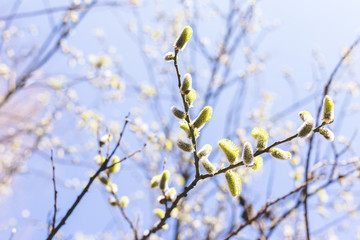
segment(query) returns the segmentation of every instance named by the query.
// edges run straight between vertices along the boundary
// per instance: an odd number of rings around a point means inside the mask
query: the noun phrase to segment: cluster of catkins
[[[308,136],[312,133],[314,129],[315,121],[311,115],[308,111],[303,111],[298,114],[304,123],[302,124],[298,130],[298,136],[303,138]],[[333,122],[334,120],[334,104],[330,96],[326,95],[323,101],[323,108],[322,117],[323,125],[329,124]],[[320,128],[315,131],[319,132],[326,140],[330,141],[333,141],[335,137],[332,131],[324,127],[320,127]]]
[[[275,147],[267,147],[269,136],[265,129],[256,127],[252,129],[252,135],[256,141],[256,148],[259,153],[254,155],[253,147],[249,141],[244,143],[242,153],[241,160],[237,161],[242,150],[229,139],[223,139],[218,142],[220,148],[225,155],[230,165],[234,165],[242,161],[245,166],[257,170],[261,169],[263,165],[263,159],[257,154],[265,152],[269,152],[272,157],[282,160],[287,160],[291,158],[291,153]],[[187,113],[174,106],[171,109],[174,116],[179,119],[180,128],[184,130],[188,138],[194,140],[190,142],[180,139],[177,142],[178,148],[186,152],[195,152],[194,146],[195,140],[200,134],[200,129],[211,119],[212,113],[212,107],[208,106],[204,107],[195,120],[191,121]],[[308,111],[303,111],[298,114],[303,122],[302,126],[298,130],[298,136],[302,138],[309,136],[313,132],[318,132],[326,139],[330,141],[334,141],[334,135],[329,129],[322,127],[334,121],[334,104],[332,100],[329,96],[325,96],[323,103],[322,126],[314,129],[315,121]],[[183,79],[180,88],[180,92],[183,98],[186,109],[190,108],[196,98],[196,92],[192,87],[192,80],[191,75],[187,73]],[[175,53],[169,51],[165,56],[165,60],[170,61],[174,61],[178,51],[183,50],[192,35],[192,27],[186,26],[174,45]],[[197,152],[197,156],[202,166],[208,173],[213,175],[218,172],[208,158],[212,150],[211,144],[206,144]],[[237,172],[230,170],[225,172],[225,177],[232,196],[238,196],[241,192],[241,180],[240,176]],[[155,176],[151,183],[152,187],[160,182],[160,188],[164,190],[166,188],[162,182],[167,182],[169,173],[166,169],[162,175]]]

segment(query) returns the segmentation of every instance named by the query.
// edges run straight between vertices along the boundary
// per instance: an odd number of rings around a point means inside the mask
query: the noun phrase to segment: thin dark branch
[[[55,7],[43,9],[33,11],[17,13],[9,14],[11,15],[0,16],[0,20],[18,19],[22,18],[33,17],[47,14],[52,13],[70,11],[78,10],[82,10],[86,9],[90,7],[89,4],[80,4],[82,5],[62,6]],[[124,6],[124,3],[119,3],[118,1],[115,1],[111,2],[99,3],[95,5],[99,7],[102,6],[109,6],[113,7],[118,6]]]
[[[193,152],[195,165],[196,171],[195,177],[197,178],[200,176],[199,159],[197,155],[197,144],[195,135],[194,130],[190,125],[191,123],[191,121],[189,113],[189,108],[188,104],[185,99],[185,95],[183,94],[181,94],[182,100],[186,115],[185,119],[188,124],[188,126],[190,130],[190,132],[192,143],[194,150]],[[178,65],[178,63],[177,58],[179,50],[175,50],[174,67],[175,67],[178,81],[178,86],[180,90],[181,87],[181,77]]]
[[[131,220],[127,215],[125,212],[124,208],[120,206],[120,201],[118,197],[114,191],[111,185],[110,184],[111,192],[112,196],[115,198],[117,205],[117,206],[119,209],[121,213],[130,226],[130,227],[133,231],[134,235],[134,239],[137,240],[138,240],[138,236],[136,227],[135,226]]]
[[[52,230],[47,238],[47,240],[51,240],[59,230],[66,222],[79,203],[85,195],[89,190],[90,187],[94,181],[99,175],[101,172],[106,170],[107,169],[107,165],[110,160],[115,153],[118,147],[120,146],[121,140],[129,120],[128,118],[129,114],[125,117],[125,122],[118,141],[114,149],[111,154],[107,157],[103,163],[98,169],[95,174],[91,177],[90,178],[87,184],[75,201],[72,205],[68,210],[64,217],[63,217],[58,225],[53,229]],[[124,158],[126,158],[126,159],[138,152],[140,151],[138,149],[136,152],[131,154]]]
[[[360,37],[358,37],[349,48],[342,58],[339,61],[331,73],[329,78],[324,88],[323,97],[322,95],[321,101],[328,93],[331,85],[335,76],[339,70],[342,65],[344,61],[350,54],[354,48],[358,45],[360,41]],[[310,240],[310,233],[308,215],[308,206],[307,202],[308,192],[307,186],[305,186],[304,191],[304,216],[306,228],[307,240]],[[309,140],[309,146],[306,160],[305,171],[305,182],[309,181],[308,180],[308,177],[310,161],[314,137],[314,135],[312,135]],[[319,123],[321,110],[322,110],[322,104],[320,103],[317,111],[316,120],[316,125]]]
[[[184,188],[184,191],[178,195],[170,207],[166,210],[164,218],[161,219],[159,223],[156,224],[153,228],[148,231],[143,235],[142,240],[147,239],[148,239],[151,234],[156,232],[160,230],[164,226],[172,211],[177,205],[182,198],[187,196],[188,192],[192,190],[200,180],[206,179],[222,173],[224,173],[229,170],[244,165],[244,164],[243,160],[233,165],[230,165],[217,171],[216,173],[212,174],[202,174],[195,178],[191,183],[191,184]],[[274,143],[267,148],[261,151],[254,152],[254,156],[257,156],[269,151],[269,149],[280,144],[290,141],[295,138],[299,136],[296,134],[292,136],[280,141],[278,141]],[[313,131],[315,132],[320,128],[326,124],[324,123],[323,122],[320,126],[316,127]]]
[[[19,90],[23,88],[26,84],[27,80],[32,76],[34,72],[40,68],[51,59],[51,58],[57,51],[61,45],[61,41],[69,36],[71,28],[71,26],[67,26],[66,22],[61,22],[58,27],[54,28],[47,39],[44,43],[39,53],[30,64],[26,69],[25,73],[21,75],[16,79],[16,83],[15,87],[9,90],[2,98],[0,102],[0,108]],[[98,2],[95,0],[90,4],[89,3],[89,8],[86,9],[80,14],[79,21],[72,25],[73,29],[77,26],[86,15],[91,8],[93,6]],[[45,55],[45,56],[41,58],[42,54],[48,47],[48,45],[55,35],[59,29],[60,34],[54,44]]]
[[[51,150],[51,157],[50,157],[52,164],[52,177],[54,192],[54,211],[52,223],[51,228],[52,231],[55,227],[56,222],[57,206],[57,190],[56,186],[55,169],[55,165],[53,155],[53,150]]]
[[[273,221],[271,227],[270,227],[268,232],[266,235],[266,239],[268,239],[274,231],[279,225],[279,223],[286,219],[287,217],[288,216],[299,207],[301,206],[304,201],[303,195],[302,197],[300,197],[295,205],[284,213],[275,221]],[[331,184],[336,183],[342,178],[344,178],[352,174],[356,171],[356,167],[352,170],[347,172],[347,173],[339,175],[338,177],[331,179],[330,179],[325,183],[318,187],[307,195],[309,197],[310,197],[316,194],[320,189],[324,189],[330,186]],[[307,186],[306,184],[305,188]]]
[[[247,226],[267,212],[267,210],[270,206],[274,205],[280,201],[299,191],[300,190],[311,183],[324,177],[322,176],[317,177],[317,178],[310,180],[307,182],[301,185],[292,191],[277,199],[269,203],[266,203],[258,212],[254,217],[250,219],[246,222],[241,225],[234,231],[229,234],[224,240],[227,240],[234,236],[240,231]]]

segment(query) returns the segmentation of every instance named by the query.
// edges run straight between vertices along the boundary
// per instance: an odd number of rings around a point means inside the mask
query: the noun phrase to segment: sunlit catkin
[[[327,140],[331,142],[334,141],[335,137],[334,133],[330,130],[326,128],[320,128],[319,131],[320,134]]]
[[[186,115],[185,112],[181,111],[181,110],[174,106],[172,106],[171,109],[172,114],[177,118],[180,119],[185,119]]]
[[[189,26],[185,26],[182,32],[176,41],[174,47],[177,50],[183,50],[185,47],[187,43],[190,39],[192,35],[193,31],[191,27]]]
[[[168,186],[168,180],[170,176],[170,172],[168,170],[164,170],[161,176],[160,183],[159,185],[160,189],[165,190]]]
[[[181,89],[180,90],[183,95],[185,95],[189,93],[191,88],[192,88],[192,79],[190,74],[188,73],[186,74],[185,74],[181,87]]]
[[[258,170],[262,168],[263,164],[263,160],[261,156],[258,156],[254,157],[254,166],[251,168],[254,170]]]
[[[195,120],[191,123],[191,127],[194,129],[198,129],[202,128],[205,124],[207,122],[211,119],[212,113],[212,107],[208,106],[206,106],[199,114]]]
[[[286,160],[291,158],[291,153],[287,151],[282,150],[278,148],[271,148],[269,151],[272,157],[282,160]]]
[[[164,59],[167,61],[171,61],[175,59],[175,53],[173,52],[169,52],[165,54]]]
[[[179,140],[178,138],[177,143],[178,148],[182,150],[182,151],[189,152],[193,152],[194,150],[193,145],[189,143],[187,143],[183,141],[180,138]]]
[[[305,122],[309,120],[313,119],[313,118],[309,112],[307,111],[300,111],[302,112],[298,112],[300,113],[298,114],[302,121]]]
[[[248,165],[252,164],[254,160],[253,151],[252,147],[250,143],[251,142],[247,142],[244,144],[242,157],[244,162]]]
[[[185,99],[185,100],[189,107],[192,107],[192,103],[195,101],[196,97],[196,91],[194,89],[190,89],[188,94],[186,94]]]
[[[240,149],[231,141],[227,139],[221,139],[218,144],[224,153],[228,160],[230,164],[234,164],[240,153]]]
[[[216,169],[208,159],[207,157],[204,157],[200,159],[200,161],[202,165],[206,172],[208,172],[210,174],[214,174],[216,171]]]
[[[199,158],[200,159],[203,157],[208,157],[210,154],[212,150],[212,146],[209,144],[204,145],[197,153]]]
[[[269,136],[269,135],[264,128],[262,128],[254,127],[252,130],[252,135],[257,142],[256,147],[257,149],[262,150],[266,148],[268,142]]]
[[[233,197],[238,196],[241,192],[242,188],[242,184],[241,179],[239,174],[230,170],[225,173],[225,177],[231,194],[232,194]]]
[[[323,101],[323,106],[322,121],[323,121],[328,124],[332,123],[334,120],[334,104],[330,96],[326,95]]]
[[[299,127],[298,132],[299,137],[303,137],[302,138],[309,136],[312,131],[314,127],[315,121],[314,123],[314,119],[311,118],[307,120]]]

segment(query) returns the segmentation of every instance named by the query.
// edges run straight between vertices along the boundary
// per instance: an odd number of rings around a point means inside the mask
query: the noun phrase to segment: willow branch
[[[107,169],[107,165],[110,160],[115,153],[117,149],[120,145],[124,132],[129,121],[128,116],[130,115],[128,114],[125,119],[125,124],[124,122],[123,128],[120,134],[119,139],[115,147],[111,153],[105,160],[102,164],[98,169],[95,174],[91,177],[90,178],[87,184],[70,208],[68,210],[64,217],[61,220],[56,227],[52,229],[48,237],[47,236],[47,240],[51,240],[60,229],[66,222],[85,195],[89,190],[90,187],[94,181],[100,174],[102,172],[106,170]],[[128,156],[125,158],[129,158],[129,157],[134,155],[136,153],[133,153]],[[139,152],[139,149],[138,151],[135,152]]]
[[[273,205],[277,204],[280,201],[285,199],[291,195],[297,192],[306,186],[313,182],[322,178],[323,178],[323,176],[319,176],[318,178],[312,179],[305,183],[301,185],[292,191],[277,199],[271,202],[265,204],[258,212],[254,217],[250,219],[246,222],[241,225],[235,230],[228,235],[224,240],[227,240],[234,236],[240,231],[248,225],[255,221],[256,220],[268,211],[266,210]]]
[[[53,150],[51,150],[51,157],[50,157],[52,164],[52,177],[54,193],[54,211],[52,223],[52,228],[50,229],[54,229],[55,227],[56,222],[57,208],[57,192],[55,176],[55,166],[53,156]]]

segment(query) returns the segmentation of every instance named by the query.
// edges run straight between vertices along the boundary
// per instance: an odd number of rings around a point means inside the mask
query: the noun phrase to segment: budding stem
[[[190,131],[191,138],[192,144],[194,148],[193,154],[194,156],[195,167],[196,171],[195,177],[196,179],[200,177],[199,159],[197,155],[197,145],[195,136],[194,131],[195,130],[190,127],[191,120],[189,114],[189,107],[185,99],[185,95],[181,94],[182,99],[186,116],[185,115],[185,119],[189,127]],[[174,63],[174,67],[175,67],[178,80],[178,87],[180,91],[181,89],[181,76],[178,65],[177,58],[179,50],[175,49]]]

